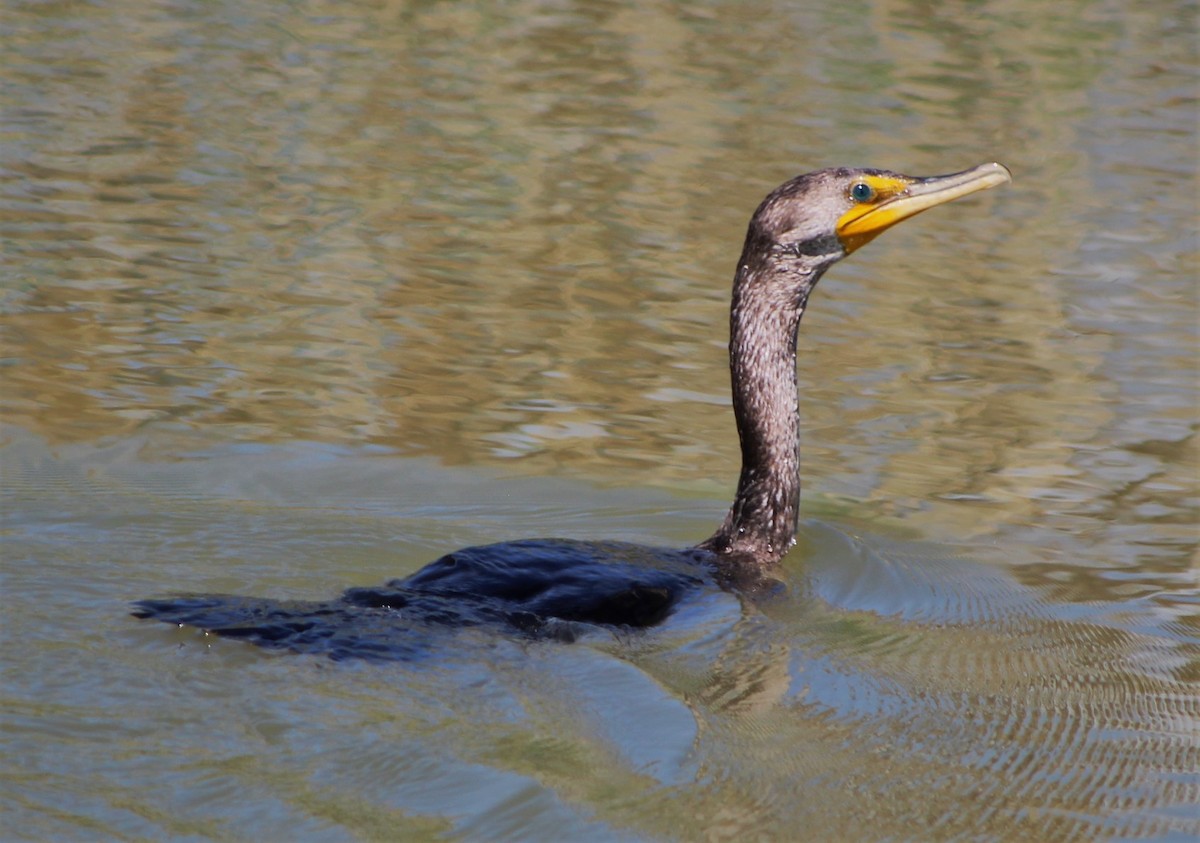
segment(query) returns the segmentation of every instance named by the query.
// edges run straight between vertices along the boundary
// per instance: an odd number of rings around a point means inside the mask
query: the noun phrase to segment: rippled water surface
[[[9,839],[1000,840],[1191,839],[1200,834],[1200,596],[1197,579],[1196,5],[1184,2],[915,4],[661,3],[93,3],[13,1],[0,28],[3,473],[4,499],[0,827]],[[758,602],[707,592],[648,634],[598,633],[568,647],[459,633],[413,664],[364,664],[276,654],[128,617],[130,600],[180,590],[317,598],[402,575],[458,546],[545,534],[683,546],[709,535],[732,495],[738,457],[724,366],[729,282],[749,214],[768,189],[799,171],[842,163],[938,174],[990,160],[1009,164],[1016,182],[902,225],[830,272],[812,299],[800,339],[805,496],[798,544],[785,561],[786,592]]]

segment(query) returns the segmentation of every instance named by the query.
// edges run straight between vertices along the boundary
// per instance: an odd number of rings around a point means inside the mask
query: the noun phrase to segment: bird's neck
[[[769,266],[755,269],[742,265],[735,282],[731,320],[730,359],[734,408],[742,455],[742,466],[735,499],[720,529],[701,546],[730,560],[730,566],[768,568],[777,564],[794,542],[800,497],[798,389],[796,379],[796,337],[808,295],[822,271]],[[789,284],[763,275],[787,271]]]

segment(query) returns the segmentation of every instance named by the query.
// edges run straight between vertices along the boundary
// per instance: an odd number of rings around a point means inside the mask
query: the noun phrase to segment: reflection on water
[[[0,232],[4,321],[5,826],[26,837],[413,837],[573,838],[973,836],[1054,839],[1198,834],[1196,495],[1194,220],[1194,9],[1168,1],[1116,12],[1097,5],[988,4],[952,20],[911,4],[803,10],[766,3],[693,5],[393,3],[369,10],[319,2],[235,9],[188,2],[157,8],[110,2],[13,5],[5,16]],[[466,636],[427,665],[386,671],[287,659],[129,621],[127,600],[175,589],[316,598],[401,575],[454,546],[544,534],[684,545],[712,532],[737,475],[724,357],[728,285],[747,216],[766,190],[799,170],[843,162],[934,174],[995,157],[1014,168],[1015,188],[909,224],[836,268],[817,290],[800,339],[807,520],[787,564],[788,596],[750,607],[724,594],[697,601],[655,634],[552,649]]]
[[[820,829],[820,836],[877,838],[916,824],[949,838],[988,824],[1004,837],[1092,838],[1106,830],[1128,837],[1188,829],[1197,789],[1195,645],[1184,630],[1140,601],[1065,603],[1015,581],[1010,571],[937,546],[884,538],[820,520],[805,521],[785,572],[789,590],[747,605],[723,591],[700,594],[649,635],[598,632],[574,646],[529,643],[468,630],[443,639],[425,658],[384,668],[295,656],[273,657],[241,643],[210,639],[193,630],[121,622],[129,592],[191,588],[318,597],[408,571],[476,528],[501,536],[536,533],[548,517],[570,534],[588,531],[636,539],[668,520],[696,533],[705,525],[701,514],[673,512],[670,495],[542,488],[539,483],[446,470],[425,462],[294,449],[209,455],[196,471],[189,462],[140,465],[125,452],[78,448],[51,453],[28,441],[17,443],[26,460],[10,467],[9,542],[14,561],[55,560],[11,566],[6,588],[26,598],[7,611],[8,621],[41,645],[8,647],[7,666],[20,680],[9,696],[10,751],[40,758],[34,778],[27,768],[9,779],[12,809],[41,837],[76,828],[54,810],[58,799],[85,797],[106,835],[198,833],[220,837],[251,822],[263,836],[389,836],[384,825],[416,835],[551,837],[557,824],[574,837],[791,837],[796,829]],[[121,787],[84,784],[95,769],[110,770]],[[557,502],[567,492],[587,508],[574,514]],[[325,506],[310,504],[316,489],[330,490]],[[152,816],[165,803],[179,817]],[[73,505],[55,509],[67,489]]]

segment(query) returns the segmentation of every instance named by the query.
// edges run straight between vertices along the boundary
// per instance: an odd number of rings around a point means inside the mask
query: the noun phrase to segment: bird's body
[[[829,169],[794,177],[767,196],[752,217],[735,276],[730,324],[730,360],[734,408],[742,454],[742,468],[733,504],[715,534],[691,549],[667,550],[620,543],[536,539],[468,548],[446,555],[408,577],[379,588],[352,588],[333,601],[304,603],[217,595],[184,596],[136,603],[135,616],[195,626],[220,635],[242,638],[264,646],[331,655],[394,658],[412,655],[411,633],[418,628],[483,625],[534,637],[573,638],[582,625],[645,627],[660,622],[685,594],[707,583],[740,590],[765,583],[794,541],[800,494],[795,338],[811,291],[828,268],[893,224],[931,207],[1011,180],[1007,169],[989,163],[958,174],[920,179],[880,170]]]
[[[381,659],[407,658],[420,650],[420,638],[431,627],[489,627],[532,638],[569,641],[595,626],[646,627],[660,622],[685,594],[712,580],[712,554],[698,549],[674,550],[617,542],[591,542],[556,539],[532,539],[465,548],[446,555],[409,576],[378,587],[352,588],[330,601],[284,601],[228,595],[198,595],[139,601],[135,615],[200,628],[226,637],[241,638],[264,647],[323,654],[337,659],[349,657]]]

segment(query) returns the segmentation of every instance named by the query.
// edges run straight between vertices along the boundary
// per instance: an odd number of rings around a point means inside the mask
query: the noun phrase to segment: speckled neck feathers
[[[810,267],[811,260],[793,256],[789,260],[757,267],[741,263],[735,285],[731,321],[730,356],[734,408],[742,455],[742,466],[735,499],[720,529],[702,547],[733,558],[740,567],[768,567],[777,563],[794,542],[800,495],[798,391],[796,379],[796,338],[808,295],[825,267]],[[763,273],[787,276],[785,284],[780,277],[762,278]]]
[[[735,499],[719,530],[699,546],[719,555],[723,568],[741,571],[765,570],[775,566],[794,543],[800,496],[798,391],[796,379],[796,344],[798,328],[811,291],[825,270],[845,254],[837,240],[803,230],[803,222],[787,215],[793,204],[780,201],[789,183],[767,198],[757,211],[750,226],[734,282],[729,344],[734,408],[742,455],[742,466]]]
[[[988,163],[957,173],[921,178],[875,169],[832,168],[800,175],[779,186],[762,201],[751,220],[734,283],[730,348],[733,400],[743,460],[735,501],[717,532],[698,547],[718,555],[717,568],[722,575],[761,574],[776,566],[794,542],[799,500],[798,392],[795,373],[797,332],[809,295],[824,271],[895,224],[935,206],[1011,181],[1011,173],[999,163]]]

